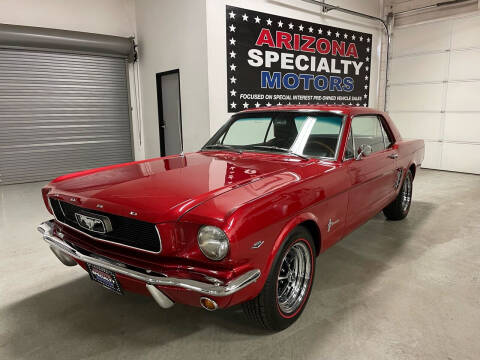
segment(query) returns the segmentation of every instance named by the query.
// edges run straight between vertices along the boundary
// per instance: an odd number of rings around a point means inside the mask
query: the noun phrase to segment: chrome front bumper
[[[257,269],[249,271],[232,280],[225,284],[219,284],[218,282],[208,283],[195,280],[186,279],[161,276],[154,276],[127,268],[126,265],[105,259],[96,258],[85,254],[67,244],[66,242],[53,234],[54,220],[41,223],[36,229],[43,235],[43,239],[48,243],[57,257],[66,265],[71,265],[74,263],[69,263],[69,257],[88,263],[99,266],[117,273],[145,282],[147,288],[158,303],[160,301],[156,298],[161,296],[158,289],[154,286],[171,286],[193,291],[206,295],[220,297],[229,296],[255,282],[259,277],[261,272]],[[166,300],[165,306],[159,303],[162,307],[170,307]]]

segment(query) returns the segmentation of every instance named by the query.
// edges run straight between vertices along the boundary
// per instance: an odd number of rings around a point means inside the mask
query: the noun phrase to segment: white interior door
[[[395,28],[392,41],[392,53],[387,106],[391,116],[405,138],[420,138],[425,140],[425,159],[422,166],[428,168],[480,174],[480,11],[466,16]]]

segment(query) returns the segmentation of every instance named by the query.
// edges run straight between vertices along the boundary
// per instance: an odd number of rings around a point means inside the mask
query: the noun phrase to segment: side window
[[[356,149],[356,153],[361,145],[370,145],[372,149],[372,152],[376,152],[381,151],[385,149],[385,145],[383,135],[383,129],[382,125],[376,115],[370,115],[366,116],[357,116],[352,119],[352,131],[354,139]]]
[[[352,135],[352,131],[350,129],[346,145],[345,154],[344,159],[345,157],[345,160],[349,159],[353,159],[355,156],[353,139]]]

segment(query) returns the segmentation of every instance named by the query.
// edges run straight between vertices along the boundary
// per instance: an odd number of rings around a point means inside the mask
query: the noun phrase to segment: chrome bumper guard
[[[195,280],[169,277],[153,276],[129,269],[124,265],[120,263],[92,257],[82,253],[78,250],[73,248],[64,241],[53,234],[54,221],[50,220],[42,223],[37,227],[38,231],[43,235],[43,239],[48,243],[57,257],[65,264],[62,260],[62,256],[66,255],[81,261],[99,266],[117,273],[145,282],[148,290],[159,304],[163,307],[169,307],[173,305],[173,302],[167,303],[169,299],[154,286],[168,286],[177,287],[207,295],[220,297],[229,296],[255,282],[259,277],[261,272],[257,269],[249,271],[225,284],[211,283],[207,283]],[[162,294],[166,299],[162,299]],[[163,300],[164,304],[159,303]],[[67,259],[64,259],[68,263]]]

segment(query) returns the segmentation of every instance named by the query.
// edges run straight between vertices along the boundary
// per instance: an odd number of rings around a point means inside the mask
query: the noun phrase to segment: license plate
[[[87,264],[89,272],[90,278],[94,281],[98,282],[100,284],[104,287],[118,294],[123,294],[122,290],[114,272],[111,271],[98,266],[97,265]]]

